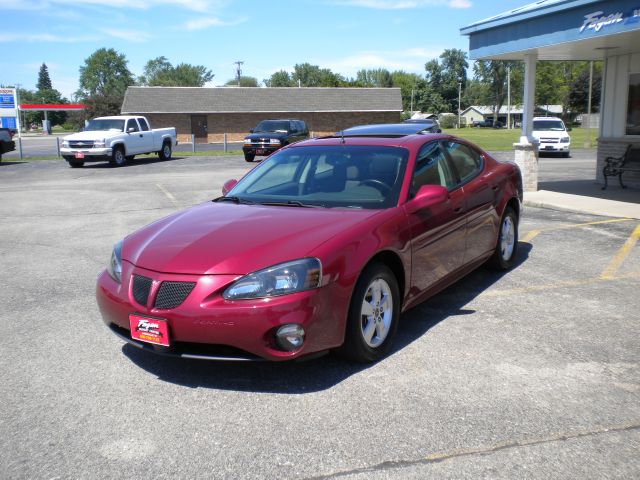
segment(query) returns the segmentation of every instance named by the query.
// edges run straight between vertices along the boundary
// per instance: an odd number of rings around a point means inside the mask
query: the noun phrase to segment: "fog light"
[[[292,351],[301,347],[304,342],[304,338],[305,332],[302,326],[297,324],[289,324],[279,327],[276,333],[276,338],[278,346],[285,351]]]

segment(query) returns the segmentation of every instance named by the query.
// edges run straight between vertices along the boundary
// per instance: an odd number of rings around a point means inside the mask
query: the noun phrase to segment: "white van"
[[[533,130],[532,135],[539,143],[539,152],[550,152],[560,153],[565,157],[569,157],[570,151],[570,137],[564,123],[560,118],[554,117],[533,117]]]

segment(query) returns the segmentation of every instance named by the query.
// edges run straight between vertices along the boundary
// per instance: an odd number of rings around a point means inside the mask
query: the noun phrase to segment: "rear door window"
[[[480,173],[483,167],[483,160],[480,153],[466,145],[453,141],[447,141],[449,142],[444,142],[445,148],[450,158],[459,177],[461,183],[466,183]]]

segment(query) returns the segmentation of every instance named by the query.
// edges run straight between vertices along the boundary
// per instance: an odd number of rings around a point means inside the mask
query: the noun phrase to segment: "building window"
[[[640,73],[629,74],[629,87],[627,111],[626,132],[627,135],[640,135]]]

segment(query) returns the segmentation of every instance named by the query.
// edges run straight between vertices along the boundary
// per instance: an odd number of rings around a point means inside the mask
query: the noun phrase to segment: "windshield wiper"
[[[286,206],[293,207],[314,208],[327,208],[326,206],[321,204],[319,205],[312,204],[308,204],[295,200],[291,200],[284,202],[260,202],[261,205],[270,206]]]
[[[255,202],[235,196],[222,196],[213,200],[213,202],[226,202],[224,201],[232,202],[238,204],[255,204]]]

